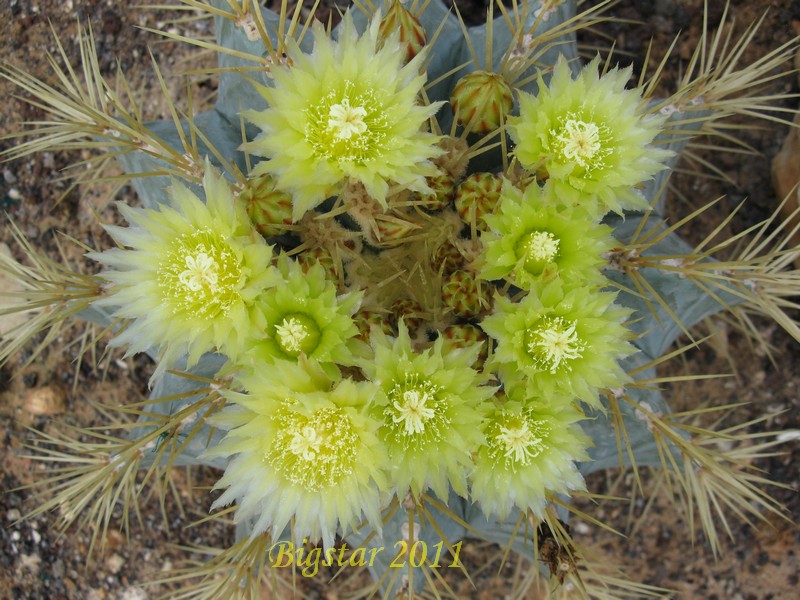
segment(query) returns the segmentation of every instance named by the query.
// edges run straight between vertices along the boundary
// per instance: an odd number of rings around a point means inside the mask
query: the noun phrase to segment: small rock
[[[124,559],[118,554],[114,553],[106,559],[105,564],[106,568],[113,574],[118,574],[124,564]]]
[[[64,563],[61,559],[57,559],[52,565],[51,569],[53,576],[57,579],[62,579],[65,574],[65,568]]]
[[[106,535],[105,544],[105,550],[110,552],[114,552],[125,544],[125,539],[123,535],[117,530],[109,529]]]
[[[17,571],[18,573],[24,570],[28,570],[34,575],[38,575],[41,562],[40,556],[33,554],[34,555],[22,554],[18,565],[17,566]]]
[[[591,532],[591,528],[587,524],[580,521],[576,521],[574,525],[574,529],[577,534],[583,535],[587,535]]]
[[[77,586],[73,580],[68,577],[64,577],[63,582],[66,589],[68,597],[76,597],[77,591]]]
[[[21,513],[17,508],[13,508],[8,510],[6,514],[6,519],[10,522],[15,522],[21,519]]]
[[[7,184],[12,185],[17,182],[17,178],[15,174],[7,167],[3,169],[3,175],[4,179]]]
[[[23,398],[23,409],[30,414],[41,416],[47,416],[59,414],[64,412],[66,408],[66,397],[64,392],[60,387],[54,386],[41,387],[33,388],[26,391]]]
[[[119,596],[119,600],[148,600],[149,596],[142,588],[138,587],[131,587],[123,590]]]

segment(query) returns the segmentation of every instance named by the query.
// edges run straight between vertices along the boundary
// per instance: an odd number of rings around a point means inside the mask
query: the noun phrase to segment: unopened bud
[[[455,193],[455,179],[448,171],[440,171],[436,176],[426,178],[426,181],[433,193],[421,194],[418,197],[420,206],[430,211],[437,211],[446,208],[453,200]]]
[[[478,344],[482,344],[480,352],[478,356],[476,366],[482,368],[488,356],[488,346],[486,334],[478,327],[472,324],[464,323],[449,326],[440,332],[443,339],[443,348],[448,352],[455,349],[466,348]]]
[[[513,107],[513,96],[512,89],[502,76],[496,73],[485,71],[476,71],[466,75],[459,80],[452,92],[450,99],[451,107],[459,124],[465,127],[469,127],[472,132],[482,134],[488,133],[503,126]]]
[[[468,224],[474,224],[479,229],[485,229],[484,216],[494,212],[499,202],[503,181],[498,175],[483,173],[474,173],[461,182],[456,191],[455,206],[460,217]]]
[[[461,317],[475,317],[483,313],[488,312],[491,306],[490,286],[485,282],[480,280],[470,272],[461,270],[448,275],[442,279],[442,298],[445,306],[451,309],[454,315]]]
[[[381,40],[386,40],[394,31],[398,32],[400,45],[406,50],[406,62],[411,61],[422,49],[426,43],[426,32],[418,18],[403,6],[399,0],[394,0],[379,25],[379,35]]]
[[[274,179],[268,175],[248,179],[240,195],[240,199],[245,203],[246,211],[252,222],[261,235],[268,237],[279,235],[285,232],[285,225],[292,224],[292,199],[289,194],[276,189]]]

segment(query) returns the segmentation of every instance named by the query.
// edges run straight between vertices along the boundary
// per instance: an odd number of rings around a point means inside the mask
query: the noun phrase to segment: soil
[[[44,500],[27,486],[45,477],[40,465],[26,457],[32,428],[47,433],[57,432],[56,421],[82,427],[104,424],[98,404],[132,403],[145,397],[152,366],[144,357],[125,358],[99,344],[96,364],[89,360],[73,362],[78,347],[96,333],[84,323],[65,328],[31,365],[24,366],[31,349],[18,353],[0,372],[0,424],[5,439],[0,454],[0,598],[146,599],[170,592],[165,585],[147,585],[188,558],[178,547],[197,544],[220,548],[232,544],[233,530],[220,524],[186,528],[206,514],[210,503],[206,489],[216,477],[210,471],[175,472],[173,489],[162,511],[155,493],[141,502],[142,523],[135,523],[127,538],[112,525],[105,537],[105,553],[89,557],[90,532],[74,529],[60,535],[50,527],[50,515],[19,521]],[[626,539],[583,524],[573,527],[577,541],[593,550],[602,560],[621,565],[635,580],[673,589],[672,598],[735,598],[743,600],[793,597],[800,574],[800,532],[793,521],[770,517],[753,527],[732,520],[732,541],[723,541],[723,556],[716,561],[698,531],[692,532],[685,516],[659,497],[645,513],[644,502],[602,502],[591,514],[621,531],[628,531],[630,513],[639,524],[637,535]],[[141,7],[145,0],[120,3],[113,0],[8,0],[0,11],[0,61],[9,62],[38,77],[52,80],[45,52],[57,52],[53,32],[58,34],[69,62],[78,65],[77,23],[94,31],[101,70],[112,81],[118,67],[147,100],[144,113],[155,119],[167,116],[149,58],[150,50],[166,76],[205,59],[178,45],[160,41],[142,28],[170,28],[198,36],[206,32],[204,22],[169,22],[175,13]],[[716,340],[663,367],[663,375],[736,372],[736,378],[674,383],[666,391],[675,410],[748,401],[735,415],[736,423],[769,415],[751,430],[800,431],[800,355],[796,341],[771,322],[756,319],[756,327],[773,348],[771,356],[751,346],[742,334],[714,318],[706,326],[718,333]],[[107,186],[98,190],[70,189],[62,170],[87,156],[74,152],[42,153],[1,165],[0,206],[5,213],[0,238],[21,259],[7,222],[13,221],[36,248],[53,257],[64,256],[75,268],[87,271],[97,268],[65,236],[81,240],[98,249],[111,245],[101,224],[119,222],[111,198],[136,203],[132,190]],[[787,125],[768,124],[763,129],[743,129],[737,134],[756,151],[754,155],[708,152],[726,178],[700,177],[685,163],[673,179],[668,211],[673,221],[720,195],[725,198],[693,223],[686,237],[698,241],[744,199],[748,201],[725,230],[738,233],[772,214],[778,203],[770,178],[770,162],[787,134]],[[612,12],[618,20],[598,26],[580,38],[588,56],[613,41],[620,62],[632,62],[639,73],[650,40],[655,65],[679,31],[683,32],[663,76],[664,92],[674,85],[701,35],[703,0],[646,3],[624,0]],[[740,28],[756,20],[769,8],[763,24],[742,59],[750,63],[800,33],[800,1],[731,0],[730,11]],[[780,486],[769,490],[785,507],[790,520],[800,517],[797,486],[800,446],[796,438],[783,446],[781,454],[754,461]],[[498,548],[473,543],[467,552],[467,566],[494,566],[475,577],[477,592],[462,582],[457,591],[459,597],[498,598],[510,593],[512,565],[497,572]],[[39,120],[44,112],[12,94],[26,95],[0,79],[0,98],[6,99],[0,117],[0,136],[20,130],[22,122]],[[302,583],[302,591],[311,598],[339,598],[324,574]],[[592,476],[589,489],[597,493],[631,485],[630,476],[617,483],[617,472]],[[479,22],[485,10],[483,1],[457,2],[466,19]],[[768,84],[769,92],[798,93],[797,77],[787,76]],[[211,98],[216,84],[202,78],[191,83],[196,97]],[[724,2],[710,2],[710,23],[718,21]],[[0,138],[0,151],[12,148],[15,140]],[[177,99],[185,92],[177,85],[169,91]]]

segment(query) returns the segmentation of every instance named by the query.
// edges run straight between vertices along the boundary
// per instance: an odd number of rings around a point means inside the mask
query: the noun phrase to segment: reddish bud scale
[[[459,80],[451,93],[450,104],[459,124],[465,127],[470,127],[470,131],[480,134],[486,134],[503,126],[513,107],[514,102],[512,89],[500,74],[485,71],[475,71],[466,75]]]
[[[443,278],[442,297],[444,304],[452,310],[453,314],[459,317],[475,317],[488,311],[491,307],[490,286],[485,282],[478,280],[475,275],[467,271],[459,270]]]
[[[464,324],[457,324],[449,326],[439,333],[444,338],[443,347],[444,351],[449,351],[453,349],[464,348],[476,344],[483,343],[475,366],[482,367],[488,356],[488,347],[486,334],[478,327],[471,324],[466,323]]]
[[[379,24],[379,35],[381,40],[386,40],[394,31],[399,32],[399,41],[406,53],[406,62],[411,61],[422,49],[427,42],[425,30],[418,18],[405,8],[399,0],[394,0],[391,4],[386,14]]]
[[[392,306],[391,311],[391,316],[394,317],[393,324],[396,324],[402,317],[408,330],[412,337],[419,333],[420,329],[424,326],[424,320],[422,316],[424,312],[422,306],[417,302],[409,298],[397,300]]]
[[[376,219],[377,229],[375,233],[378,245],[391,245],[407,237],[420,228],[415,224],[400,218],[394,218],[392,219]]]
[[[445,274],[451,273],[463,267],[464,263],[464,257],[454,244],[447,242],[438,247],[432,255],[432,266],[437,272],[440,271]]]
[[[247,181],[239,197],[245,203],[246,211],[252,222],[261,235],[268,237],[279,235],[286,231],[285,225],[292,225],[292,199],[289,194],[276,189],[274,179],[269,176],[262,176]]]
[[[376,329],[389,336],[397,336],[397,329],[392,325],[390,315],[378,312],[367,310],[360,310],[352,317],[359,331],[358,338],[365,342],[369,342],[371,330]]]
[[[494,213],[500,198],[503,182],[499,176],[489,173],[475,173],[466,178],[457,188],[454,203],[459,216],[468,224],[474,223],[477,228],[483,230],[487,227],[482,217]]]
[[[433,193],[418,196],[420,206],[430,211],[437,211],[442,210],[448,206],[454,199],[456,186],[454,177],[448,171],[440,171],[438,175],[426,178],[426,182],[433,192]]]
[[[315,264],[322,266],[328,279],[334,282],[338,280],[338,271],[336,263],[332,255],[327,249],[318,247],[306,250],[296,256],[296,260],[305,273]]]

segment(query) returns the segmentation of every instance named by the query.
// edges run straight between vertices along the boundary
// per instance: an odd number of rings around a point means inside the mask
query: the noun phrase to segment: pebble
[[[63,413],[66,409],[66,395],[62,388],[55,386],[47,386],[28,389],[23,396],[23,409],[30,414],[40,416],[49,416]]]
[[[7,184],[12,185],[17,182],[17,178],[15,174],[7,167],[3,169],[3,176],[4,180]]]
[[[6,514],[6,519],[10,522],[15,522],[20,520],[22,515],[20,511],[15,508],[11,508],[13,509],[8,510]]]
[[[142,588],[138,587],[130,587],[122,591],[119,597],[120,600],[148,600],[149,596]]]
[[[27,555],[29,554],[22,554],[17,568],[19,571],[24,569],[30,571],[33,575],[37,575],[39,573],[41,561],[41,557],[35,554]]]
[[[591,529],[585,522],[576,521],[573,526],[574,531],[581,535],[587,535],[591,533]]]
[[[118,574],[125,562],[123,558],[118,554],[114,553],[106,559],[105,564],[106,568],[113,574]]]

